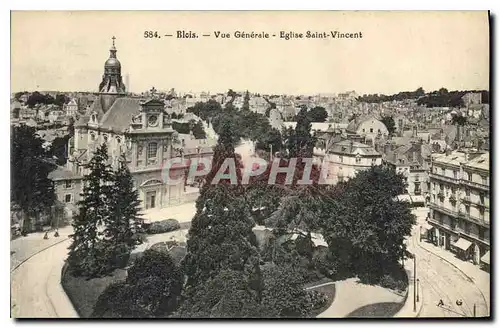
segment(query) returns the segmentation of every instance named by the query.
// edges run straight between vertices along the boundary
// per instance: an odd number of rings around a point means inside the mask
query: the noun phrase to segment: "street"
[[[424,223],[427,211],[426,209],[418,209],[413,211],[417,216],[417,225],[414,226],[411,239],[408,242],[408,248],[410,252],[416,254],[417,262],[417,277],[422,287],[423,293],[422,297],[423,305],[419,317],[473,317],[473,311],[474,303],[476,306],[476,317],[487,316],[489,312],[489,304],[486,304],[485,297],[475,283],[471,282],[465,274],[452,265],[433,253],[420,246],[426,242],[423,238],[419,245],[419,226]],[[490,281],[477,281],[485,287],[488,287]],[[460,259],[454,258],[458,267],[462,264]],[[438,306],[439,301],[443,299],[444,305]],[[457,305],[457,301],[461,302],[461,305]],[[483,275],[483,271],[477,273]]]

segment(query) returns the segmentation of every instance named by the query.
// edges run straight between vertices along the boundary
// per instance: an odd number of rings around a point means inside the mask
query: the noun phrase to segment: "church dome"
[[[121,64],[117,58],[110,57],[105,63],[105,67],[112,67],[121,68]]]

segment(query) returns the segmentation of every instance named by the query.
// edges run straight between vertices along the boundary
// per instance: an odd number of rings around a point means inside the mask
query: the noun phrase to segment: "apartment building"
[[[489,266],[490,258],[490,188],[489,153],[480,153],[476,151],[455,151],[444,154],[436,154],[432,155],[431,170],[429,174],[431,189],[429,205],[430,213],[427,229],[427,237],[437,245],[457,254],[462,259]]]

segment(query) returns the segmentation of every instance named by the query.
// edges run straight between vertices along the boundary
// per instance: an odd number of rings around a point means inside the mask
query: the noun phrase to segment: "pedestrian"
[[[441,298],[437,306],[440,307],[440,306],[444,306],[444,303],[442,299]]]
[[[48,232],[46,232],[43,238],[44,239],[49,239],[48,234]]]

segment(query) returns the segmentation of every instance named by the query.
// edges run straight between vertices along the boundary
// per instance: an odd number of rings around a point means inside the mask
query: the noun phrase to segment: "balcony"
[[[445,214],[452,217],[457,217],[458,215],[458,211],[454,208],[450,208],[444,207],[432,202],[430,202],[429,205],[430,208]]]
[[[489,220],[487,220],[483,217],[478,217],[470,215],[470,213],[467,213],[462,211],[458,211],[458,217],[480,225],[489,228]]]
[[[460,182],[463,186],[464,185],[477,189],[489,192],[490,188],[489,189],[489,185],[486,185],[482,184],[467,180],[460,180]]]
[[[429,177],[435,179],[453,184],[457,184],[457,186],[460,182],[460,180],[459,179],[433,173],[429,173]]]

